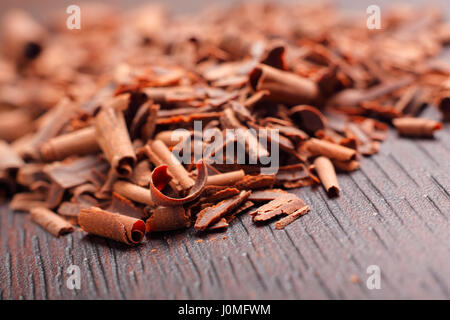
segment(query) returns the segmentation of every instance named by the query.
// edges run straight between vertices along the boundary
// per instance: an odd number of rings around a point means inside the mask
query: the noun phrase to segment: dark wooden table
[[[319,298],[342,299],[403,298],[450,298],[450,232],[448,219],[450,215],[450,125],[446,125],[433,140],[411,140],[399,138],[393,131],[376,156],[362,159],[362,170],[349,174],[340,175],[339,179],[343,192],[338,199],[328,199],[322,188],[304,188],[296,191],[311,207],[311,211],[282,231],[275,230],[272,224],[256,227],[248,215],[243,215],[225,232],[199,236],[192,230],[168,233],[150,238],[138,247],[130,248],[115,242],[77,232],[60,239],[55,238],[30,221],[28,214],[9,211],[7,205],[0,205],[0,299],[209,299],[296,299]],[[66,287],[67,269],[71,265],[79,265],[81,273],[81,290],[71,290]],[[367,269],[371,265],[378,265],[381,271],[381,289],[369,290],[366,285]],[[35,2],[16,0],[3,2],[0,8],[20,6],[44,15],[49,4],[37,6]],[[351,2],[347,0],[339,0],[346,7],[366,8],[367,4],[386,4],[386,0]],[[428,109],[424,115],[438,120],[440,114],[435,109]],[[178,11],[188,11],[185,2],[170,0],[169,3],[179,3]],[[206,0],[196,0],[188,7],[198,9]],[[73,2],[65,0],[57,3],[62,7]],[[450,7],[442,0],[448,16]],[[134,0],[126,3],[138,3],[142,0]]]
[[[340,299],[393,298],[450,298],[450,232],[449,228],[450,206],[450,126],[446,125],[433,140],[411,140],[399,138],[393,131],[376,156],[362,159],[362,170],[338,176],[343,192],[338,199],[328,199],[322,188],[303,188],[296,192],[312,207],[310,212],[283,230],[275,230],[272,224],[256,227],[248,215],[243,215],[225,232],[199,236],[192,230],[168,233],[150,238],[138,247],[130,248],[115,242],[77,232],[60,239],[55,238],[30,221],[28,214],[11,212],[4,204],[0,210],[0,298],[5,299],[223,299],[292,299],[321,298]],[[81,267],[81,290],[71,290],[66,287],[67,269],[72,264]],[[378,265],[381,271],[381,289],[369,290],[366,285],[367,276],[366,270],[369,265]],[[426,111],[425,116],[439,118],[438,112],[434,108]]]

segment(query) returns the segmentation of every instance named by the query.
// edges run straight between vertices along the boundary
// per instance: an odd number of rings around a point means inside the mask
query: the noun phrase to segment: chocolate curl
[[[73,225],[68,222],[63,218],[55,213],[43,207],[37,207],[30,210],[31,219],[49,232],[53,235],[57,237],[73,232],[75,229]]]
[[[148,189],[139,186],[125,181],[116,181],[113,186],[113,191],[125,197],[134,201],[152,206],[155,206],[155,204],[152,200],[151,194],[149,194]]]
[[[160,159],[162,163],[166,164],[170,175],[174,177],[184,190],[191,188],[194,184],[194,180],[190,178],[189,174],[184,167],[161,140],[155,140],[150,143],[151,151]],[[153,162],[152,158],[149,159]]]
[[[97,207],[92,207],[88,209],[82,209],[78,217],[78,222],[83,230],[89,233],[118,241],[130,245],[135,245],[141,242],[145,233],[145,224],[142,220],[103,210]]]
[[[270,92],[266,90],[263,90],[255,92],[252,96],[251,96],[248,98],[243,102],[243,106],[249,109],[252,109],[256,103],[257,103],[261,100],[266,96],[270,95]]]
[[[314,138],[311,138],[306,144],[308,151],[315,155],[322,155],[328,158],[337,160],[341,161],[345,161],[356,160],[356,151],[350,148],[345,147],[334,143]]]
[[[137,151],[138,155],[143,154],[152,162],[154,166],[158,166],[164,164],[162,159],[156,154],[150,146],[149,144],[148,144],[144,146],[139,150]]]
[[[212,176],[208,176],[207,180],[206,185],[212,185],[227,186],[232,185],[237,182],[241,180],[245,177],[245,172],[242,170],[238,170],[236,171],[232,171],[227,173],[217,174]]]
[[[129,136],[123,113],[121,111],[117,111],[110,107],[101,109],[95,118],[95,125],[97,137],[97,141],[104,153],[107,159],[118,175],[126,177],[131,175],[134,166],[136,162],[136,155]]]
[[[152,173],[152,178],[150,182],[150,187],[151,197],[154,202],[158,205],[167,206],[179,206],[191,201],[195,200],[202,192],[206,184],[208,176],[208,172],[205,163],[201,160],[196,164],[198,175],[196,181],[190,192],[186,197],[180,198],[175,198],[164,195],[161,191],[167,184],[171,180],[171,176],[167,172],[169,166],[165,165],[158,166]]]
[[[155,209],[151,210],[150,217],[146,221],[146,232],[153,232],[168,231],[186,228],[190,226],[191,222],[190,220],[190,216],[185,210],[182,206],[174,206],[170,207],[159,207]]]
[[[142,146],[141,152],[145,154],[147,157],[153,164],[156,167],[164,164],[163,160],[155,153],[151,147],[148,144],[143,147]],[[177,179],[175,179],[172,174],[172,179],[169,183],[170,187],[175,191],[179,193],[181,190],[182,192],[182,187],[179,183]],[[151,172],[149,181],[150,183],[151,176]],[[169,168],[169,172],[170,174],[170,170]]]
[[[166,130],[168,131],[162,131],[158,133],[155,137],[156,140],[160,140],[163,141],[166,146],[171,147],[176,146],[177,144],[182,142],[191,137],[191,133],[187,131],[184,130],[180,131]]]
[[[3,39],[3,48],[5,49],[8,56],[14,59],[19,63],[36,58],[41,53],[44,40],[46,36],[46,30],[39,24],[25,11],[17,9],[6,12],[2,20],[2,27],[1,27]]]
[[[46,161],[52,161],[65,159],[67,157],[73,155],[84,155],[94,153],[99,150],[99,146],[97,142],[95,127],[87,127],[82,129],[58,136],[51,139],[41,146],[41,156]]]
[[[250,73],[250,84],[255,91],[266,90],[270,92],[270,93],[265,99],[291,104],[299,104],[311,102],[313,100],[319,95],[319,90],[315,82],[306,78],[301,77],[293,73],[276,69],[266,65],[260,64]]]
[[[152,104],[149,108],[149,114],[147,120],[141,129],[141,134],[143,140],[146,141],[152,138],[156,127],[157,117],[160,106],[158,105]]]
[[[359,162],[355,160],[349,161],[342,161],[334,160],[332,161],[335,167],[340,170],[346,172],[351,172],[359,169],[360,168],[360,164]]]
[[[325,129],[326,124],[326,120],[322,113],[318,109],[311,106],[305,105],[300,105],[292,108],[291,111],[291,116],[295,119],[297,119],[301,129],[302,129],[311,134],[314,134],[316,131]]]
[[[29,211],[34,208],[39,207],[46,207],[45,194],[33,192],[34,193],[27,192],[22,193],[16,193],[11,200],[9,206],[12,210],[17,211]]]
[[[269,153],[266,148],[259,143],[259,140],[254,134],[241,124],[232,108],[226,108],[220,118],[221,125],[225,128],[229,128],[236,129],[235,133],[238,137],[238,141],[244,141],[246,150],[249,155],[250,159],[260,159],[269,156]]]
[[[405,117],[403,118],[398,118],[393,120],[393,123],[397,130],[400,135],[412,137],[433,137],[434,131],[442,129],[442,123],[433,120],[420,118]]]
[[[334,197],[339,195],[340,189],[337,179],[335,170],[331,160],[325,157],[321,156],[314,160],[314,166],[317,173],[319,177],[321,182],[323,185],[329,196]]]
[[[282,70],[287,70],[287,65],[285,60],[286,50],[285,46],[282,44],[275,44],[266,52],[262,60],[261,61],[262,64],[271,66],[272,67]]]

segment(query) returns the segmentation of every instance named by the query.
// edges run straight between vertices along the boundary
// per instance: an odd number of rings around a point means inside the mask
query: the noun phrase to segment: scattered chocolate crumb
[[[351,282],[356,284],[360,282],[360,277],[354,274],[353,273],[350,277],[350,280]]]

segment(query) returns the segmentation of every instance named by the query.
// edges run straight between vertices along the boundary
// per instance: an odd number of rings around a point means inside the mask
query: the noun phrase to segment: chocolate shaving
[[[214,230],[223,229],[228,227],[230,222],[236,218],[236,216],[242,213],[252,207],[253,207],[254,203],[251,201],[246,201],[245,203],[241,205],[238,209],[228,214],[223,218],[220,219],[220,220],[209,227],[208,226],[208,230]]]
[[[47,206],[48,208],[53,209],[57,208],[62,201],[64,195],[65,189],[63,188],[58,184],[54,182],[50,184],[50,188],[49,188],[46,200]]]
[[[187,228],[189,227],[191,223],[190,216],[186,210],[181,206],[175,206],[165,207],[161,206],[151,210],[149,218],[146,221],[146,232],[155,232],[168,231],[180,229]]]
[[[360,164],[359,162],[355,160],[347,161],[343,161],[333,160],[333,163],[336,168],[342,171],[347,172],[351,172],[359,169],[360,168]]]
[[[226,228],[230,225],[229,224],[225,218],[221,218],[220,220],[209,227],[208,226],[208,230],[212,230],[210,231],[217,230]]]
[[[88,156],[74,160],[72,158],[62,162],[55,162],[51,164],[44,166],[43,170],[53,181],[57,183],[63,188],[70,188],[79,185],[88,181],[90,181],[92,174],[93,176],[92,169],[95,168],[102,170],[105,168],[105,164],[98,161],[97,157],[93,156]]]
[[[252,201],[258,202],[271,201],[287,193],[286,191],[279,189],[268,189],[264,190],[257,190],[252,192],[248,199]]]
[[[266,65],[260,64],[250,73],[250,84],[255,91],[266,90],[271,94],[263,98],[289,104],[298,104],[311,102],[313,100],[318,96],[319,92],[317,85],[312,81],[289,72],[279,70]]]
[[[150,165],[148,160],[141,160],[135,167],[132,174],[129,179],[135,184],[141,186],[141,187],[145,187],[149,185],[151,178],[151,174]]]
[[[23,193],[17,193],[13,196],[9,205],[12,210],[23,211],[29,211],[34,208],[39,207],[46,207],[46,201],[45,203],[46,196],[42,193],[35,193],[25,192]]]
[[[230,213],[246,201],[251,193],[251,191],[241,191],[240,194],[228,199],[222,201],[211,207],[208,207],[199,212],[194,227],[198,230],[204,230],[221,219],[224,216]]]
[[[321,140],[314,138],[307,141],[307,149],[314,155],[322,155],[334,160],[345,161],[356,160],[356,151],[349,148],[345,147],[326,141]]]
[[[51,139],[42,145],[40,150],[42,157],[45,161],[49,161],[62,160],[73,155],[84,155],[94,153],[100,149],[96,139],[96,131],[94,127],[88,127],[55,137]]]
[[[71,224],[61,217],[55,213],[43,207],[35,207],[30,210],[30,215],[32,220],[41,226],[53,235],[57,237],[73,232],[75,229],[72,224]]]
[[[156,205],[151,195],[147,189],[143,187],[124,181],[119,180],[114,183],[112,190],[118,194],[124,197],[134,201],[152,206]]]
[[[200,203],[209,202],[216,202],[224,199],[229,198],[240,193],[239,189],[231,187],[226,188],[218,191],[212,194],[205,196],[204,198],[200,198],[199,201]]]
[[[261,175],[263,174],[255,176],[251,175],[247,175],[233,186],[236,188],[241,190],[245,190],[252,189],[250,190],[265,188],[270,188],[274,185],[275,181],[275,176],[273,175]]]
[[[305,206],[299,209],[298,209],[292,213],[276,222],[275,221],[275,225],[276,229],[281,230],[293,222],[301,216],[307,213],[310,209],[309,205],[305,205]]]
[[[230,186],[243,179],[245,175],[244,171],[243,170],[239,170],[237,171],[233,171],[225,173],[213,175],[209,175],[206,184],[207,185]]]
[[[406,136],[415,137],[432,137],[435,131],[442,129],[442,124],[437,121],[427,119],[419,118],[403,117],[405,118],[398,118],[393,120],[393,123],[397,130],[399,134]]]
[[[97,141],[109,162],[119,176],[130,176],[133,168],[136,162],[136,156],[130,140],[123,113],[110,107],[102,108],[95,117],[95,125],[97,137]]]
[[[309,133],[312,134],[319,130],[323,130],[326,125],[326,120],[322,113],[318,109],[311,106],[305,105],[294,106],[291,110],[291,115],[294,119],[298,119],[299,124],[300,128]]]
[[[63,218],[69,222],[74,225],[78,225],[78,216],[81,210],[82,209],[91,207],[91,205],[83,204],[68,202],[62,202],[58,208],[57,213],[63,217]]]
[[[335,197],[339,195],[340,189],[337,179],[333,164],[328,158],[322,156],[314,159],[314,167],[320,179],[320,180],[329,196]]]
[[[254,211],[249,214],[253,217],[253,221],[258,222],[266,221],[275,217],[282,214],[288,215],[305,206],[305,203],[299,198],[296,195],[289,193],[283,195],[258,208]]]
[[[144,210],[134,205],[133,202],[119,195],[120,194],[113,193],[110,205],[106,210],[112,212],[118,213],[124,215],[138,219],[142,219],[147,218],[146,214],[145,214]]]

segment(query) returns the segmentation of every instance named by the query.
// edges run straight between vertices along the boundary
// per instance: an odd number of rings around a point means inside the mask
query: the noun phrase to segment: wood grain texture
[[[379,154],[362,160],[362,170],[338,176],[342,191],[340,198],[329,199],[321,187],[300,189],[295,192],[311,206],[311,211],[283,230],[275,230],[273,223],[255,227],[247,213],[234,220],[227,232],[198,235],[194,230],[166,233],[149,238],[140,246],[133,248],[78,231],[61,239],[55,238],[33,223],[28,214],[11,212],[4,204],[0,210],[0,299],[308,299],[437,298],[450,299],[450,233],[448,220],[450,215],[450,128],[448,124],[433,140],[411,140],[397,137],[396,132],[391,132],[389,138],[383,145]],[[380,290],[370,290],[366,288],[367,267],[374,264],[380,266],[382,277]],[[81,290],[70,290],[66,287],[67,269],[73,263],[81,268]],[[430,108],[424,116],[439,118],[437,111]],[[352,276],[359,276],[360,283],[351,282]]]

